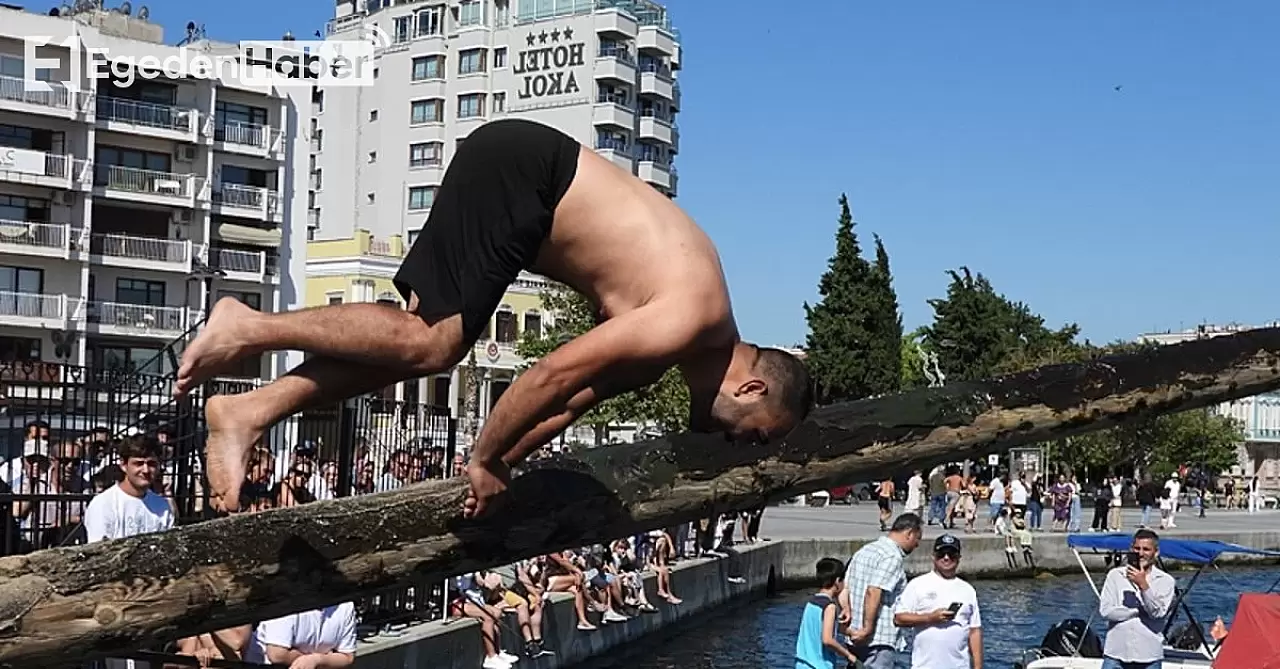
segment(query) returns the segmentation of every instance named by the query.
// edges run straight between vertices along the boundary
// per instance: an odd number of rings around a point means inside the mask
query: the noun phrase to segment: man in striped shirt
[[[893,622],[894,606],[906,583],[904,560],[921,542],[923,520],[916,513],[904,513],[895,519],[887,535],[864,546],[855,553],[847,567],[845,579],[846,587],[840,596],[843,622],[848,624],[847,636],[855,654],[867,669],[893,669],[898,653],[904,649],[903,633]]]

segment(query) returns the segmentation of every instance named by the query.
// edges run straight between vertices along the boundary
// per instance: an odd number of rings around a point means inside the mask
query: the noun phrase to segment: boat
[[[1280,641],[1268,640],[1280,624],[1280,602],[1256,597],[1280,599],[1280,595],[1252,593],[1241,596],[1233,628],[1221,643],[1212,639],[1187,605],[1186,596],[1209,567],[1216,567],[1220,555],[1235,555],[1280,558],[1280,552],[1263,550],[1217,541],[1161,537],[1158,564],[1163,570],[1168,561],[1193,565],[1197,568],[1185,587],[1177,587],[1171,614],[1164,627],[1165,643],[1163,669],[1264,669],[1280,669]],[[1091,627],[1098,613],[1095,606],[1088,619],[1071,618],[1060,622],[1050,629],[1039,646],[1025,652],[1014,669],[1102,669],[1102,641]],[[1069,534],[1067,541],[1096,596],[1100,597],[1100,586],[1086,564],[1083,554],[1101,555],[1108,569],[1122,563],[1132,544],[1132,534]],[[1248,649],[1260,647],[1273,643],[1278,647],[1273,664],[1243,664],[1218,660],[1225,653],[1266,662],[1267,653]],[[1180,613],[1186,616],[1186,623],[1175,628]]]

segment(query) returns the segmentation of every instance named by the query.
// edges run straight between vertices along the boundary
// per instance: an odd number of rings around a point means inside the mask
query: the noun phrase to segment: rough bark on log
[[[1255,330],[1079,364],[1060,365],[981,382],[964,383],[821,408],[782,442],[754,447],[729,445],[715,435],[685,435],[597,449],[536,463],[514,481],[503,509],[486,520],[465,522],[458,517],[466,486],[459,480],[423,483],[395,491],[225,518],[155,534],[0,559],[0,667],[58,667],[175,638],[336,603],[414,577],[438,579],[555,550],[613,538],[820,489],[836,482],[879,477],[903,468],[973,457],[993,450],[1100,429],[1134,417],[1193,409],[1280,388],[1280,328]]]

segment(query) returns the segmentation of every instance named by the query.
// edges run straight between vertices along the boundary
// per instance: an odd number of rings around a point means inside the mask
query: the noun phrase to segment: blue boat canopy
[[[1223,553],[1280,557],[1280,552],[1257,549],[1218,541],[1161,537],[1159,542],[1160,554],[1162,558],[1199,564],[1208,564],[1214,562]],[[1128,552],[1132,543],[1132,534],[1118,534],[1070,534],[1067,538],[1068,546],[1074,549],[1091,549],[1104,552]]]

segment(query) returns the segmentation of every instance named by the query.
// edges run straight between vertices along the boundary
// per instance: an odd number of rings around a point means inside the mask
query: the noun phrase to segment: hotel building
[[[0,359],[86,366],[98,370],[131,370],[146,364],[161,349],[200,322],[212,299],[229,294],[265,311],[295,308],[303,299],[306,242],[305,203],[308,147],[297,131],[306,127],[311,92],[305,87],[281,89],[215,78],[169,78],[155,71],[131,79],[94,79],[87,49],[40,47],[37,57],[58,60],[58,69],[37,70],[37,78],[49,81],[50,91],[37,91],[24,84],[24,36],[48,36],[52,45],[76,36],[82,46],[105,48],[108,60],[179,57],[179,48],[165,44],[162,27],[122,10],[84,9],[55,16],[0,6]],[[230,376],[272,377],[295,360],[279,355],[247,362]],[[234,54],[237,46],[208,42],[193,32],[185,42],[188,49]],[[150,373],[171,371],[171,360],[162,357],[151,363]]]
[[[423,226],[450,158],[470,132],[492,119],[528,118],[561,129],[672,198],[678,193],[674,159],[680,146],[678,132],[680,44],[663,6],[642,0],[337,0],[335,17],[328,26],[329,39],[361,39],[375,33],[385,34],[371,87],[320,87],[314,93],[310,133],[312,154],[308,218],[313,241],[309,244],[307,304],[347,301],[401,301],[390,281],[402,257]],[[524,363],[513,346],[524,331],[541,329],[544,319],[538,295],[544,284],[543,278],[526,273],[511,288],[475,351],[486,379],[479,391],[479,414],[484,417]],[[458,370],[394,392],[396,397],[424,401],[458,417],[462,404]]]

